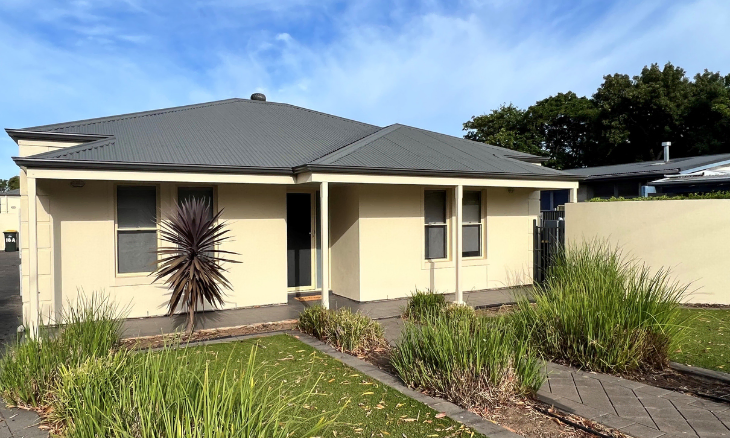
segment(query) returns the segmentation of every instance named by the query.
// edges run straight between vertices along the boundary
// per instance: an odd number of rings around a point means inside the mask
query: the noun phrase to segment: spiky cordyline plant
[[[224,254],[236,255],[236,253],[218,249],[218,245],[230,238],[226,222],[218,222],[223,210],[220,210],[209,219],[211,207],[201,199],[193,198],[177,205],[162,223],[160,234],[162,240],[172,245],[156,250],[161,257],[156,272],[152,272],[156,282],[162,278],[171,291],[168,307],[168,317],[183,303],[188,310],[187,335],[191,334],[194,327],[194,318],[199,305],[207,302],[215,307],[223,304],[223,288],[232,289],[231,283],[225,277],[226,270],[221,266],[223,262],[239,263],[220,256]]]

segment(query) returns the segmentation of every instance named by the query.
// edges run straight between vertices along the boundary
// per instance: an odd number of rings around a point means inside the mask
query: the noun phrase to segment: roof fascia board
[[[67,133],[32,131],[20,129],[5,129],[6,133],[15,141],[22,140],[44,140],[70,142],[88,142],[107,139],[113,136],[109,135],[99,135],[89,134]]]
[[[325,182],[352,184],[382,184],[405,185],[448,186],[454,186],[459,185],[475,187],[495,187],[518,188],[527,188],[539,190],[556,189],[578,189],[578,181],[532,180],[525,180],[501,178],[472,178],[437,176],[391,175],[380,175],[370,174],[306,172],[297,174],[297,184]]]
[[[293,175],[238,174],[230,173],[184,172],[154,172],[127,170],[70,169],[28,168],[27,176],[42,179],[58,180],[113,181],[158,182],[212,183],[225,184],[296,184],[296,180]]]
[[[323,173],[337,173],[371,175],[418,176],[432,177],[431,176],[462,178],[499,178],[521,180],[547,180],[570,181],[579,181],[584,178],[568,174],[552,175],[520,174],[516,173],[491,173],[463,171],[452,171],[421,169],[408,169],[374,168],[335,166],[303,165],[293,169],[295,174],[316,172]]]
[[[641,178],[646,177],[650,178],[660,176],[675,174],[679,173],[679,169],[665,169],[665,170],[654,172],[645,172],[614,174],[607,174],[592,176],[583,176],[583,182],[595,182],[612,181],[626,179]]]
[[[168,172],[199,172],[210,173],[283,175],[292,175],[292,170],[287,168],[246,167],[230,166],[188,165],[180,164],[115,162],[51,159],[42,159],[32,157],[12,157],[16,164],[28,168],[73,169],[118,170],[134,170]]]

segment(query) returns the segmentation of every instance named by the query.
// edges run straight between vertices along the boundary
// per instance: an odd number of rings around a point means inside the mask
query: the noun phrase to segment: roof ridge
[[[90,142],[45,152],[33,155],[30,157],[37,158],[57,158],[79,152],[87,151],[88,150],[102,148],[116,143],[116,136],[110,136],[110,137]]]
[[[352,119],[331,114],[320,111],[314,110],[296,105],[291,104],[282,102],[274,102],[264,101],[258,103],[263,104],[269,104],[289,107],[302,110],[316,114],[326,116],[332,118],[343,120],[356,123],[361,125],[370,126],[381,128],[379,126],[367,123]],[[240,100],[247,101],[247,99],[238,99]],[[253,102],[258,102],[256,101],[250,101]]]
[[[85,119],[69,122],[35,126],[21,129],[29,131],[36,130],[43,128],[51,130],[65,128],[71,128],[79,126],[90,125],[121,120],[126,120],[140,117],[144,117],[164,114],[184,111],[212,106],[232,103],[247,99],[234,98],[195,104],[185,105],[145,111],[128,113],[118,115],[95,118]]]
[[[397,123],[395,124],[389,125],[363,137],[353,142],[343,146],[316,159],[306,164],[331,164],[331,162],[344,157],[365,146],[375,140],[404,126]]]

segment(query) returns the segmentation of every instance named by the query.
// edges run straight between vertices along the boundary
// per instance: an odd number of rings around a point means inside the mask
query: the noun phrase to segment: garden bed
[[[195,331],[192,335],[188,336],[181,333],[164,334],[152,336],[124,338],[121,342],[122,346],[133,349],[137,349],[158,348],[178,342],[196,342],[262,333],[290,330],[296,326],[296,320],[285,320],[283,321],[214,329],[203,329]]]

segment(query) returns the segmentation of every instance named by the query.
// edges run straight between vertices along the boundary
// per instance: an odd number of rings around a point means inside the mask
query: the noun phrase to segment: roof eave
[[[341,166],[326,165],[326,166],[308,164],[296,167],[293,170],[295,174],[310,172],[329,173],[337,173],[379,175],[402,176],[428,176],[451,177],[474,178],[501,179],[534,180],[569,181],[579,181],[583,178],[572,175],[546,175],[471,171],[416,169],[406,169],[384,168]]]
[[[55,132],[35,131],[20,129],[12,129],[8,128],[4,130],[14,141],[23,140],[45,140],[67,142],[87,142],[105,139],[112,137],[109,135],[84,134],[76,133],[63,133]]]
[[[147,163],[90,161],[78,160],[39,159],[31,157],[12,157],[13,161],[19,166],[30,168],[84,170],[114,170],[137,171],[180,172],[194,172],[240,174],[285,175],[293,175],[292,169],[287,167],[250,167],[214,165],[193,165],[166,163]]]

